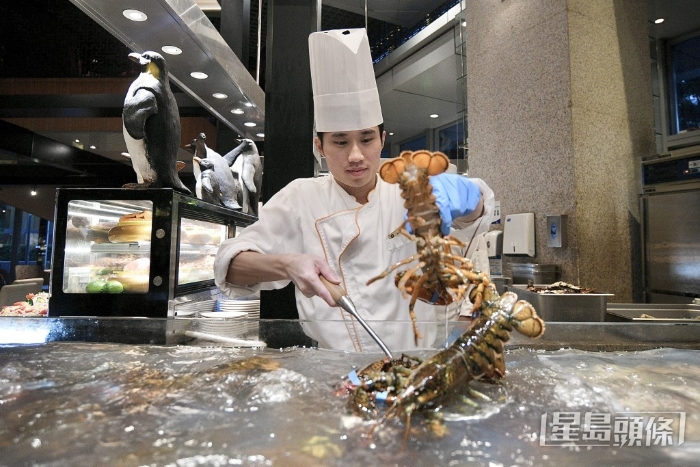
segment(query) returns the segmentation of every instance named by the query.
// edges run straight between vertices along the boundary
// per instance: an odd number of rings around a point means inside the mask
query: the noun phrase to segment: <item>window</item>
[[[45,268],[50,268],[52,237],[52,222],[48,221],[30,213],[22,211],[11,205],[0,203],[0,267],[8,271],[13,271],[16,264],[40,264]]]
[[[449,159],[465,159],[466,152],[465,147],[464,122],[460,120],[461,121],[456,122],[438,130],[438,150],[447,155]]]
[[[670,135],[680,134],[700,129],[700,34],[692,38],[669,44],[669,83],[670,123]]]
[[[424,134],[409,140],[405,141],[400,144],[400,151],[406,151],[404,150],[413,151],[424,150],[429,149],[427,145],[427,136]]]

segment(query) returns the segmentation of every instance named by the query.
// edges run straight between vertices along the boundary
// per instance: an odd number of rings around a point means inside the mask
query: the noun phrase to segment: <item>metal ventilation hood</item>
[[[255,140],[260,140],[259,134],[264,132],[265,96],[263,91],[194,0],[144,0],[127,3],[111,0],[69,0],[133,51],[140,53],[149,50],[161,53],[168,63],[170,79],[220,121],[240,135]],[[122,13],[126,8],[139,10],[147,16],[146,21],[131,21]],[[175,46],[183,52],[178,55],[170,55],[162,51],[162,46]],[[203,72],[209,76],[205,80],[191,77],[191,72]],[[226,94],[226,98],[220,99],[212,96],[216,93]],[[241,109],[243,114],[232,114],[233,109]]]

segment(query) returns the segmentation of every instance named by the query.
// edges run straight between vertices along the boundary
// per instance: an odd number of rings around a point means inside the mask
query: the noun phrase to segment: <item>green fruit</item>
[[[125,290],[121,282],[114,280],[109,280],[111,281],[107,281],[103,289],[104,292],[114,294],[121,293]]]
[[[86,288],[86,292],[89,293],[101,293],[106,284],[106,282],[102,280],[96,280],[87,284]]]

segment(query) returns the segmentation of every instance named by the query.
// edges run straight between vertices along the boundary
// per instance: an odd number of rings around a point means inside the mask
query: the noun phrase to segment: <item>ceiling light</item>
[[[257,137],[264,138],[264,133],[257,133],[256,135]]]
[[[31,196],[35,196],[37,195],[37,191],[35,186],[31,188],[30,194]]]
[[[248,127],[254,127],[257,125],[253,122],[245,122],[244,125]]]
[[[98,148],[97,147],[96,145],[90,145],[90,147],[89,145],[90,149],[94,150]]]
[[[395,133],[391,132],[390,131],[389,136],[393,136],[394,134]]]
[[[211,95],[215,98],[220,99],[224,99],[228,97],[227,95],[223,93],[218,93],[218,92]]]
[[[656,25],[657,24],[660,24],[664,22],[665,21],[664,18],[659,18],[654,21]]]
[[[139,22],[146,21],[148,16],[144,13],[138,10],[132,9],[125,9],[127,10],[123,10],[123,16],[130,20]]]
[[[162,46],[162,51],[167,54],[174,55],[178,55],[182,53],[181,49],[175,46]]]
[[[189,74],[193,77],[193,78],[202,80],[208,78],[208,76],[206,73],[200,72],[193,72]]]
[[[75,143],[80,143],[80,140],[79,139],[75,139]]]
[[[252,103],[248,102],[246,102],[243,104],[247,107],[252,107]]]
[[[237,108],[231,110],[231,113],[238,115],[242,114],[245,112],[241,109]]]
[[[431,113],[430,118],[437,118],[440,116],[437,114],[432,114]]]

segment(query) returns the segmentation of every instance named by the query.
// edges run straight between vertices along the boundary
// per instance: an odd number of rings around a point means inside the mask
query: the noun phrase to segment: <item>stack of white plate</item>
[[[215,310],[216,304],[216,300],[205,300],[201,301],[197,301],[185,302],[180,304],[176,304],[174,308],[174,316],[177,318],[193,318],[198,312],[211,312]]]
[[[214,311],[212,312],[201,312],[197,315],[199,318],[196,323],[195,328],[198,332],[230,337],[241,337],[247,332],[247,319],[248,313],[241,311]]]
[[[259,318],[260,303],[260,299],[250,300],[240,300],[230,299],[228,300],[217,300],[216,307],[217,311],[244,311],[248,313],[257,313]]]
[[[220,312],[227,311],[242,311],[247,313],[247,331],[257,336],[259,328],[258,321],[260,317],[260,299],[242,299],[238,300],[234,299],[219,299],[216,307]]]

